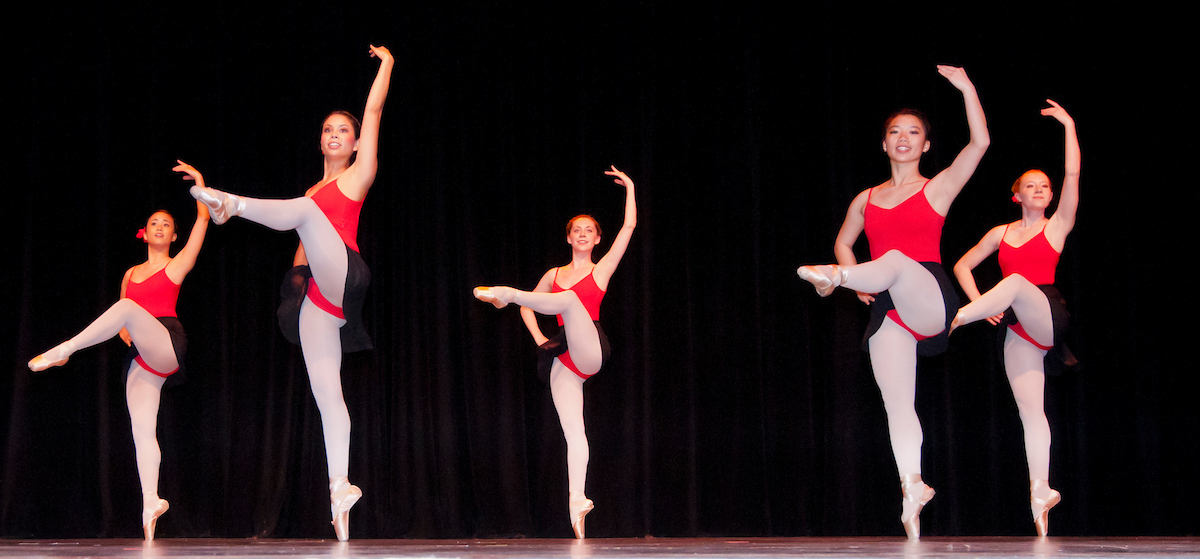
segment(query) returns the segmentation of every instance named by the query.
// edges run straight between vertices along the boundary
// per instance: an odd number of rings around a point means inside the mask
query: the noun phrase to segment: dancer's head
[[[1045,208],[1049,205],[1053,198],[1052,184],[1048,176],[1039,169],[1030,169],[1021,175],[1012,185],[1013,201],[1031,208]]]
[[[177,236],[175,224],[175,219],[170,213],[165,210],[157,210],[148,218],[144,229],[143,238],[144,242],[151,244],[164,243],[168,245],[176,240]]]
[[[584,247],[589,248],[599,244],[601,233],[601,229],[598,223],[592,216],[585,214],[581,214],[572,218],[568,223],[566,228],[567,236],[567,242],[574,247]]]
[[[352,162],[358,147],[358,141],[361,129],[361,123],[354,115],[346,111],[339,110],[329,114],[323,122],[321,138],[321,153],[327,157],[348,153]]]
[[[930,127],[927,117],[919,110],[908,108],[903,108],[894,112],[885,120],[883,128],[883,149],[892,158],[898,158],[914,157],[919,159],[920,155],[928,150],[930,145],[928,138]]]

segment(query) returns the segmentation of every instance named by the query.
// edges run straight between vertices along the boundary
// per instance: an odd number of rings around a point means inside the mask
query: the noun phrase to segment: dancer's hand
[[[122,328],[119,333],[119,337],[127,346],[131,346],[131,338],[129,333],[126,328]]]
[[[865,304],[869,305],[873,303],[875,299],[874,294],[861,292],[856,292],[859,300]]]
[[[1041,115],[1053,117],[1065,126],[1074,125],[1074,122],[1071,116],[1057,103],[1050,99],[1046,99],[1046,102],[1053,106],[1041,109]]]
[[[989,323],[995,326],[999,325],[1004,317],[1004,313],[1003,312],[999,314],[986,319]]]
[[[937,65],[938,72],[944,77],[957,89],[964,92],[973,90],[974,86],[963,68],[946,65]]]
[[[189,176],[184,177],[184,180],[194,180],[198,186],[204,187],[205,186],[202,174],[191,165],[177,159],[178,166],[173,167],[172,171],[184,173]]]
[[[386,62],[391,62],[394,60],[389,50],[383,46],[378,46],[370,45],[370,56],[380,59],[381,63]]]
[[[632,180],[623,172],[618,170],[615,166],[610,165],[611,170],[603,172],[607,175],[615,177],[614,179],[614,183],[629,188],[633,188],[634,185]]]

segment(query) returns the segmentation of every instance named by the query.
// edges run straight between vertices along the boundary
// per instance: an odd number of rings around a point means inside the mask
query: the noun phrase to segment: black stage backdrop
[[[853,2],[771,7],[740,1],[717,5],[493,2],[472,4],[378,2],[374,6],[272,10],[207,7],[56,8],[11,15],[6,61],[8,176],[2,207],[6,242],[3,352],[11,372],[0,377],[0,535],[7,537],[137,537],[141,499],[118,362],[126,349],[117,340],[77,353],[65,367],[33,377],[24,362],[69,337],[117,300],[121,274],[146,256],[134,233],[157,207],[174,211],[184,238],[195,213],[184,182],[169,171],[177,157],[197,165],[213,186],[260,197],[297,197],[320,177],[319,125],[333,108],[360,113],[377,63],[368,57],[368,42],[387,44],[397,59],[382,129],[379,175],[361,216],[360,245],[374,276],[365,312],[376,350],[345,356],[342,379],[353,423],[351,477],[365,492],[352,523],[355,537],[569,536],[564,444],[547,389],[534,378],[533,346],[514,308],[497,311],[469,296],[478,283],[532,287],[544,271],[569,259],[562,226],[575,213],[592,212],[611,233],[619,227],[624,192],[601,173],[613,163],[637,182],[640,224],[607,296],[602,318],[616,352],[586,389],[592,536],[690,536],[901,535],[899,490],[881,402],[859,342],[867,310],[847,291],[822,300],[793,273],[798,264],[832,261],[832,240],[854,194],[888,177],[878,140],[883,117],[898,106],[922,107],[933,119],[926,174],[945,168],[968,139],[960,94],[934,71],[938,62],[966,66],[987,111],[993,145],[948,217],[942,247],[947,268],[992,226],[1018,216],[1006,189],[1020,172],[1034,166],[1061,180],[1063,127],[1037,113],[1053,97],[1077,119],[1083,152],[1082,206],[1057,274],[1079,328],[1084,372],[1047,381],[1047,409],[1054,435],[1051,481],[1065,495],[1051,526],[1058,535],[1196,534],[1197,379],[1185,345],[1197,330],[1182,314],[1191,306],[1178,257],[1197,198],[1171,152],[1195,153],[1192,64],[1172,42],[1171,17],[1140,3],[1100,8],[923,5],[890,15]],[[179,314],[189,333],[188,381],[163,393],[158,433],[163,453],[160,493],[173,504],[158,530],[165,537],[331,537],[321,427],[298,349],[283,340],[274,322],[279,280],[291,261],[297,237],[238,220],[213,229],[179,300]],[[925,428],[924,475],[939,493],[922,517],[926,535],[1032,534],[1021,426],[986,323],[956,333],[949,353],[919,363],[917,407]],[[999,276],[993,259],[978,271],[985,287]]]

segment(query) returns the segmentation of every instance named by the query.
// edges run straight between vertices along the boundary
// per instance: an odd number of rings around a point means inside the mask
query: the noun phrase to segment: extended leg
[[[76,336],[30,361],[29,365],[32,370],[39,371],[48,367],[63,364],[73,352],[98,344],[116,336],[122,328],[127,330],[142,359],[151,367],[165,373],[177,369],[179,365],[175,356],[169,333],[159,321],[131,299],[121,299],[107,310]]]
[[[1019,274],[1012,274],[1005,278],[990,290],[959,310],[954,321],[956,327],[999,314],[1011,306],[1025,331],[1038,343],[1048,346],[1053,344],[1053,324],[1050,306],[1043,291]]]
[[[219,212],[229,209],[229,216],[239,215],[243,218],[279,231],[296,230],[301,240],[314,278],[323,295],[335,306],[342,306],[347,268],[347,258],[345,245],[328,219],[312,199],[307,197],[280,200],[251,198],[242,196],[232,196],[214,189],[193,187],[192,195],[213,209],[214,221]]]
[[[1030,479],[1045,480],[1049,478],[1049,466],[1051,435],[1044,409],[1044,396],[1045,376],[1043,371],[1045,351],[1034,346],[1010,330],[1006,335],[1004,347],[1005,370],[1016,402],[1023,427]]]
[[[350,430],[350,419],[343,395],[340,374],[342,354],[339,328],[346,322],[332,316],[317,307],[305,298],[300,310],[299,323],[301,346],[313,394],[320,412],[328,461],[329,478],[347,477],[348,473]]]
[[[897,312],[908,327],[924,335],[931,336],[940,333],[945,327],[945,311],[940,289],[936,279],[923,265],[895,249],[874,260],[851,266],[803,266],[797,271],[801,278],[814,283],[819,293],[827,294],[835,285],[866,293],[890,292]]]
[[[502,306],[509,303],[515,303],[545,315],[561,315],[563,319],[563,326],[572,360],[583,375],[591,375],[599,371],[602,363],[602,351],[597,330],[587,310],[573,291],[564,291],[552,293],[522,291],[512,288],[499,286],[495,287],[477,289],[475,293],[478,298]]]

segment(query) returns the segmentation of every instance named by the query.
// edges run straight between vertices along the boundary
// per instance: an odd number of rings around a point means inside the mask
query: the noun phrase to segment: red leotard
[[[998,251],[998,260],[1003,276],[1007,277],[1015,273],[1021,275],[1035,285],[1046,285],[1054,283],[1056,267],[1061,254],[1051,246],[1044,233],[1045,225],[1040,233],[1019,246],[1014,247],[1002,239]],[[1006,226],[1005,235],[1010,227]]]
[[[311,196],[313,200],[329,220],[345,244],[355,252],[360,252],[356,242],[359,219],[363,201],[354,201],[345,196],[338,187],[336,178],[322,187]],[[314,279],[309,278],[307,295],[317,307],[338,318],[345,319],[343,309],[332,304],[321,293]]]
[[[998,251],[998,259],[1002,273],[1005,278],[1013,274],[1019,274],[1035,285],[1050,285],[1054,283],[1056,267],[1061,254],[1054,250],[1045,236],[1043,227],[1041,232],[1018,247],[1014,247],[1002,239]],[[1008,326],[1013,332],[1040,349],[1049,351],[1053,347],[1040,344],[1033,339],[1018,321]],[[1006,234],[1011,224],[1004,229]]]
[[[898,250],[918,262],[930,262],[941,263],[940,254],[940,239],[945,217],[937,213],[929,203],[924,193],[928,180],[920,190],[893,208],[887,209],[871,204],[870,199],[874,189],[869,190],[867,203],[864,209],[864,230],[867,236],[872,260],[877,259],[890,250]]]
[[[142,282],[136,282],[130,279],[126,287],[126,297],[136,303],[156,318],[161,317],[177,317],[176,305],[181,286],[172,282],[166,273],[165,267]],[[175,370],[167,372],[158,371],[148,365],[139,354],[133,359],[145,370],[161,377],[167,377],[179,370],[177,366]]]
[[[924,194],[928,179],[920,190],[893,208],[884,208],[874,205],[870,200],[875,188],[869,189],[867,202],[864,208],[864,230],[867,235],[871,258],[876,260],[891,250],[897,250],[918,262],[932,262],[940,264],[940,239],[945,217],[935,211]],[[914,331],[901,320],[897,311],[893,307],[886,315],[920,341],[929,338]]]
[[[356,252],[360,252],[356,240],[360,214],[364,201],[354,201],[345,196],[338,187],[336,178],[319,189],[311,197],[326,216],[346,245]]]
[[[555,280],[552,285],[551,292],[573,291],[588,312],[590,317],[594,321],[598,321],[600,305],[606,292],[598,287],[594,278],[594,270],[585,277],[569,288],[564,289],[557,282],[558,268],[555,268]],[[568,351],[557,357],[564,365],[578,376],[585,379],[591,376],[583,374],[574,363]],[[563,326],[563,320],[561,315],[557,315],[559,326]]]
[[[132,300],[155,317],[176,317],[176,304],[181,286],[172,282],[167,275],[165,267],[142,282],[136,282],[130,279],[126,287],[126,297]]]

